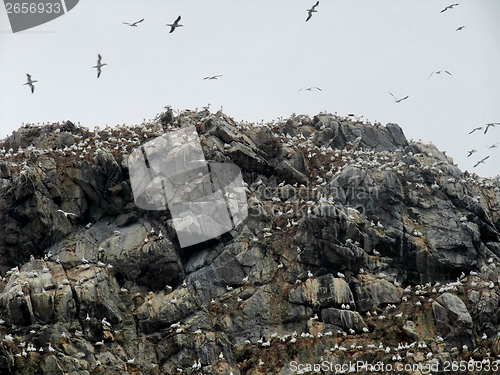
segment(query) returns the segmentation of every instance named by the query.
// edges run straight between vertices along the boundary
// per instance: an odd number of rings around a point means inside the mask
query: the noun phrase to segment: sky
[[[407,138],[434,144],[454,159],[461,169],[491,177],[500,175],[500,148],[487,148],[500,140],[500,126],[468,135],[473,128],[500,121],[500,0],[459,0],[459,5],[440,13],[452,0],[321,0],[311,19],[306,23],[307,11],[316,0],[119,0],[81,0],[76,7],[63,16],[35,28],[12,34],[5,8],[0,8],[0,140],[25,123],[38,123],[70,120],[88,127],[122,124],[132,125],[154,117],[167,105],[179,110],[200,108],[210,103],[212,112],[221,109],[238,121],[256,122],[289,117],[292,113],[314,115],[322,111],[344,115],[353,113],[365,120],[400,124]],[[99,53],[106,64],[99,79],[94,68]],[[34,93],[25,85],[27,72],[36,80]],[[180,14],[182,25],[172,33],[166,24],[173,23]],[[409,95],[408,99],[396,104],[389,91],[399,98]],[[133,22],[142,18],[143,22],[135,28],[122,23]],[[487,162],[474,168],[475,162],[489,155]],[[217,73],[223,76],[216,80],[202,79]],[[298,91],[315,85],[323,90]],[[467,149],[478,151],[468,158]],[[441,74],[428,75],[441,69]]]

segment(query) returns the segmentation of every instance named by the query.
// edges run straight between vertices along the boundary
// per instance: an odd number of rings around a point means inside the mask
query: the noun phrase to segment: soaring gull
[[[299,90],[299,92],[303,90],[307,91],[311,91],[312,89],[316,89],[320,91],[322,91],[322,89],[318,87],[314,86],[314,87],[303,88]]]
[[[56,211],[63,213],[67,219],[68,215],[72,215],[76,217],[76,214],[68,212],[66,212],[60,209],[59,209]]]
[[[485,134],[486,134],[489,128],[489,127],[493,127],[497,125],[500,125],[500,123],[488,123],[486,126],[484,133]]]
[[[101,73],[101,69],[104,65],[108,65],[105,63],[101,63],[102,58],[100,54],[98,54],[98,55],[97,65],[92,67],[94,68],[97,68],[97,78],[99,78]]]
[[[398,99],[391,93],[389,92],[390,95],[394,98],[396,103],[398,103],[402,101],[407,99],[410,96],[408,95],[402,98]]]
[[[444,8],[440,13],[442,13],[448,10],[448,9],[452,9],[454,7],[460,5],[457,3],[453,3],[455,4],[452,4]]]
[[[171,27],[169,34],[170,33],[172,33],[175,29],[177,27],[181,27],[184,25],[180,24],[179,23],[180,19],[181,21],[181,17],[180,14],[173,24],[168,24],[166,25]]]
[[[218,79],[218,77],[222,77],[222,75],[214,75],[212,76],[208,76],[204,77],[204,80],[211,80]]]
[[[480,164],[485,162],[485,159],[486,161],[489,157],[490,156],[486,156],[486,157],[477,162],[474,166],[474,168],[478,166]]]
[[[317,1],[311,8],[307,10],[308,12],[308,16],[306,20],[306,22],[312,17],[312,13],[317,12],[317,10],[315,8],[319,5],[319,1]]]
[[[31,79],[31,75],[29,74],[27,74],[27,82],[24,84],[22,85],[29,85],[31,88],[31,92],[34,93],[34,87],[33,83],[35,82],[39,82],[37,80],[33,80]]]
[[[136,21],[132,23],[122,22],[125,24],[133,27],[137,27],[137,24],[143,22],[144,20],[144,18],[140,19],[142,20]]]
[[[436,71],[431,73],[428,78],[428,79],[434,74],[439,74],[443,71],[439,70],[441,71]],[[445,70],[444,71],[444,72],[451,76],[452,75],[449,71]]]
[[[477,127],[475,128],[468,133],[471,134],[476,131],[478,130],[482,130],[484,128],[482,127]]]

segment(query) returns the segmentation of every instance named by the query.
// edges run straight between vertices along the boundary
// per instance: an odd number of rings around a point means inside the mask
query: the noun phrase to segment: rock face
[[[433,146],[407,140],[398,124],[369,124],[322,112],[315,117],[295,116],[282,122],[266,124],[238,123],[222,113],[184,111],[176,117],[170,109],[151,123],[92,131],[70,123],[23,127],[0,143],[0,372],[16,374],[235,374],[290,374],[292,361],[314,364],[321,357],[335,365],[357,360],[429,364],[448,360],[491,359],[500,353],[500,236],[500,180],[487,179],[459,170],[450,158]],[[242,224],[219,237],[181,249],[169,210],[149,212],[135,205],[127,159],[135,148],[167,132],[195,125],[206,161],[237,164],[247,185],[248,217]]]

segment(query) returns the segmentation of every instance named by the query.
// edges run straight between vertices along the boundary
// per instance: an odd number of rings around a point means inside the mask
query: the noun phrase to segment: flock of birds
[[[306,22],[308,22],[312,17],[314,13],[318,13],[317,7],[319,6],[319,0],[309,9],[307,9],[307,15]],[[184,26],[185,25],[180,24],[181,16],[179,15],[173,23],[167,24],[170,28],[169,33],[175,32],[176,28]],[[97,78],[99,78],[101,74],[103,65],[104,66],[108,64],[102,62],[102,58],[100,54],[98,54],[97,64],[93,68],[97,69]],[[34,83],[39,81],[32,79],[30,74],[27,74],[27,82],[23,85],[28,85],[33,93],[35,89]],[[397,104],[409,98],[409,94],[399,98],[390,92],[389,93]],[[429,80],[434,74],[437,75],[444,73],[450,76],[453,75],[447,70],[432,71],[428,77]],[[145,20],[143,18],[134,22],[123,22],[123,24],[133,27],[139,27],[137,26]],[[307,91],[311,92],[312,90],[323,91],[320,87],[314,86],[300,89],[299,91]],[[460,4],[458,3],[452,3],[440,11],[443,13],[456,7]],[[223,76],[220,74],[217,75],[207,76],[202,79],[206,80],[215,80]],[[476,167],[485,162],[490,156],[488,155],[477,162],[473,167]],[[484,132],[486,133],[489,127],[498,125],[498,123],[488,123]],[[478,150],[474,149],[469,151],[469,157]],[[455,30],[458,31],[463,30],[466,26],[460,26]],[[497,147],[497,143],[489,147],[490,149]],[[477,128],[472,131],[469,134],[473,133],[474,131],[483,128]]]
[[[334,203],[331,197],[324,197],[317,191],[326,186],[328,179],[341,173],[344,168],[351,167],[374,171],[393,171],[407,184],[426,194],[449,184],[461,183],[474,185],[486,189],[498,189],[487,180],[472,175],[457,181],[448,174],[451,161],[441,161],[423,148],[420,153],[406,153],[402,150],[377,152],[360,148],[351,143],[344,149],[338,150],[316,144],[314,134],[307,137],[299,133],[293,136],[282,132],[282,123],[267,125],[283,146],[301,151],[313,171],[311,191],[301,204],[304,212],[313,212],[325,204]],[[74,145],[56,150],[38,150],[32,147],[26,150],[0,149],[0,154],[6,158],[16,162],[28,152],[68,156],[72,159],[94,154],[102,147],[126,155],[128,150],[143,141],[157,136],[159,125],[151,122],[133,128],[118,126],[114,128],[98,129],[92,133],[78,126]],[[370,333],[363,329],[355,332],[352,328],[334,333],[330,331],[277,334],[260,338],[251,338],[244,344],[256,344],[263,348],[273,345],[306,344],[311,340],[327,340],[329,336],[335,336],[327,355],[333,355],[339,352],[364,352],[371,353],[380,351],[393,356],[398,360],[411,360],[412,354],[422,347],[423,343],[408,345],[404,343],[394,347],[366,344],[370,338],[362,335]],[[391,324],[405,318],[407,302],[415,295],[418,310],[430,298],[436,298],[435,293],[456,292],[465,282],[462,277],[455,283],[415,286],[415,290],[407,287],[400,306],[389,305],[387,311],[373,310],[366,313],[366,320],[370,323],[386,321]],[[283,202],[278,205],[283,212],[276,211],[276,221],[254,238],[253,242],[262,242],[266,238],[282,232],[280,227],[295,227],[303,216],[297,206]],[[225,119],[223,114],[212,114],[206,110],[198,113],[187,112],[179,116],[169,127],[182,126],[182,120],[205,121],[213,117],[217,121]],[[278,203],[279,196],[268,197],[259,194],[266,186],[267,182],[259,180],[248,190],[262,205]],[[245,301],[239,293],[253,281],[247,276],[241,280],[242,286],[227,285],[222,295],[234,295],[235,306],[240,306]],[[184,334],[188,332],[199,334],[204,333],[181,322],[172,325],[172,334]],[[166,302],[177,305],[184,303],[177,290],[167,286]],[[471,273],[470,288],[495,288],[497,283],[490,284]],[[100,322],[103,331],[116,329],[103,316],[93,317],[88,315],[85,321]],[[85,281],[69,279],[60,280],[57,288],[66,288],[71,284],[83,288]],[[412,170],[426,170],[434,179],[433,185],[418,178]],[[347,220],[358,221],[360,217],[355,209],[349,207],[341,214]],[[209,303],[216,308],[231,307],[229,302],[219,297]],[[245,133],[260,125],[244,123],[235,123],[238,130]],[[145,308],[154,309],[156,294],[150,292],[145,299]],[[144,239],[144,243],[162,239],[161,231],[157,234],[152,228],[150,236]],[[56,353],[61,352],[60,345],[53,345],[49,342],[45,350]],[[315,277],[314,272],[308,271],[306,275],[297,279],[296,284]],[[20,281],[19,287],[37,276],[25,274]],[[89,260],[82,258],[80,268],[85,269],[92,266]],[[59,213],[67,218],[76,217],[74,213],[58,209]],[[97,266],[103,273],[112,268],[98,261]],[[304,124],[312,120],[298,115],[294,120]],[[351,304],[345,303],[337,307],[342,310],[354,310]],[[353,122],[351,117],[334,117],[339,122]],[[367,226],[383,229],[382,223],[367,222]],[[102,348],[107,344],[104,340],[93,343],[96,348]],[[426,356],[432,357],[438,353],[425,348]],[[19,277],[19,269],[12,269],[11,276]],[[22,165],[20,172],[30,173],[27,165]],[[199,358],[193,365],[199,370],[202,366]],[[374,249],[371,255],[382,258],[381,254]],[[285,267],[281,263],[276,266],[277,273]],[[313,316],[309,324],[316,324],[318,318]],[[357,245],[346,240],[345,247]],[[415,229],[413,236],[418,237],[423,236]],[[134,365],[134,358],[126,360],[128,364]],[[476,199],[474,191],[470,190],[471,199]],[[339,272],[337,276],[342,279],[347,276]],[[121,292],[129,294],[128,290],[122,287]],[[462,348],[462,353],[468,353],[468,348]],[[259,365],[264,366],[266,362],[259,360]],[[181,287],[185,288],[189,286],[185,281]],[[427,347],[435,342],[426,342]],[[48,272],[47,266],[42,272]],[[75,331],[75,337],[81,334]],[[30,343],[29,348],[35,347]]]
[[[98,53],[98,59],[96,65],[91,68],[97,68],[97,78],[99,78],[101,74],[103,65],[104,67],[108,63],[102,63],[102,56]],[[172,33],[177,28],[185,25],[180,24],[181,16],[179,15],[175,21],[171,24],[166,25],[171,27],[169,33]],[[27,85],[31,88],[31,92],[33,95],[35,88],[33,83],[38,82],[37,80],[32,80],[31,75],[27,73],[27,82],[23,85]],[[123,24],[133,27],[139,27],[137,26],[145,20],[143,18],[139,20],[131,23],[127,22],[123,22]],[[212,80],[222,76],[223,75],[213,75],[215,76],[210,76],[203,78],[206,80]]]
[[[170,24],[165,24],[170,27],[169,33],[174,32],[176,28],[185,26],[180,24],[181,16],[179,15],[174,22]],[[306,22],[312,18],[313,14],[319,12],[315,9],[319,6],[319,0],[309,9],[307,9],[307,15]],[[97,64],[92,67],[97,69],[97,78],[99,78],[101,74],[101,68],[107,63],[101,63],[102,58],[100,54],[98,54],[98,59]],[[122,23],[131,27],[136,27],[146,19],[143,18],[139,20],[132,22],[124,22]],[[30,74],[27,73],[28,79],[25,85],[29,85],[33,94],[34,92],[34,87],[33,83],[39,81],[32,80]],[[390,95],[394,98],[396,103],[400,103],[400,102],[409,98],[409,94],[399,99],[397,99],[391,92]],[[322,92],[322,89],[316,86],[302,89],[298,91],[312,91],[312,88]],[[222,76],[223,75],[215,75],[203,78],[206,80],[212,80]],[[460,4],[451,4],[441,11],[442,13]],[[429,79],[433,74],[440,74],[442,71],[433,72],[429,75]],[[460,26],[456,31],[462,30],[466,26]],[[444,72],[450,75],[452,74],[445,70]]]
[[[465,345],[447,350],[442,337],[410,343],[400,342],[392,346],[374,343],[368,335],[375,330],[387,330],[390,326],[403,324],[407,319],[414,320],[416,314],[425,314],[424,304],[429,303],[428,308],[441,293],[460,293],[460,289],[465,288],[472,290],[494,290],[500,283],[500,279],[494,282],[477,272],[471,271],[467,277],[464,273],[454,281],[443,284],[439,282],[405,287],[400,302],[364,312],[364,319],[367,323],[362,328],[354,329],[350,327],[332,330],[319,321],[318,315],[311,316],[302,332],[262,332],[243,341],[243,346],[254,345],[264,350],[272,346],[311,345],[311,340],[316,344],[323,341],[323,356],[321,361],[336,358],[340,352],[351,355],[382,353],[389,356],[395,362],[407,363],[413,361],[417,354],[423,355],[425,361],[434,361],[436,357],[466,355],[471,353],[472,349]],[[83,257],[77,268],[82,270],[84,276],[74,273],[70,279],[67,275],[53,274],[55,266],[53,256],[50,252],[42,259],[36,260],[31,256],[30,265],[21,269],[17,266],[8,271],[9,283],[19,296],[39,294],[42,274],[48,275],[56,281],[55,287],[47,291],[43,287],[41,293],[63,293],[65,288],[68,294],[70,289],[87,288],[87,282],[94,282],[93,278],[100,278],[99,273],[108,272],[103,262],[93,262]],[[69,331],[64,328],[56,344],[41,341],[34,329],[25,337],[8,333],[3,338],[3,344],[10,346],[15,357],[28,357],[30,352],[57,354],[64,353],[64,343],[75,338],[88,339],[88,326],[100,327],[104,336],[105,331],[113,335],[121,332],[121,327],[114,327],[105,317],[87,313],[86,318],[81,320],[82,327],[74,327]],[[189,295],[193,292],[185,279],[180,289],[174,289],[167,285],[164,292],[132,293],[124,287],[121,288],[122,296],[131,298],[142,297],[144,306],[154,315],[154,307],[159,303],[152,303],[157,299],[162,304],[172,295],[179,296],[179,290],[186,290]],[[222,295],[212,300],[210,304],[215,308],[230,309],[229,303],[233,298],[241,309],[244,300],[238,296],[254,283],[247,276],[241,280],[241,286],[227,287]],[[171,335],[192,334],[199,336],[210,331],[191,326],[188,322],[177,321],[169,326]],[[215,365],[197,358],[190,369],[199,370],[205,366]],[[398,281],[381,272],[375,277],[389,281],[397,287],[402,288]],[[107,340],[103,339],[92,343],[98,353],[107,346]],[[478,337],[486,345],[496,337],[478,332]],[[136,366],[135,357],[124,360],[125,364]],[[226,361],[224,353],[220,352],[215,362]],[[484,352],[486,361],[495,361],[491,353]],[[339,303],[338,309],[350,310],[349,304]],[[174,298],[169,303],[184,303],[181,298]],[[315,275],[309,270],[306,279],[314,279]],[[277,267],[276,274],[282,274],[283,264]],[[190,368],[177,367],[177,372],[182,373]],[[493,258],[487,261],[491,268],[495,266]],[[346,275],[338,272],[337,277],[346,280]],[[263,366],[267,363],[259,359],[258,366]],[[487,297],[483,296],[477,304],[483,303]],[[92,267],[93,273],[90,279],[88,270]],[[156,368],[159,364],[152,362],[151,367]],[[100,361],[96,361],[95,366],[101,366]],[[39,342],[39,347],[35,346],[34,341]],[[41,327],[40,333],[44,331],[45,327]],[[6,324],[2,319],[0,325]]]
[[[484,126],[484,131],[483,135],[487,133],[489,128],[498,125],[500,126],[500,123],[487,123],[485,127]],[[490,155],[487,155],[487,156],[478,161],[474,166],[474,168],[482,164],[488,159],[490,158]],[[469,132],[469,135],[475,132],[483,129],[483,127],[476,127]],[[468,151],[468,153],[467,157],[469,157],[478,151],[476,150],[478,149],[472,149]],[[498,148],[498,143],[495,143],[488,147],[488,149]]]

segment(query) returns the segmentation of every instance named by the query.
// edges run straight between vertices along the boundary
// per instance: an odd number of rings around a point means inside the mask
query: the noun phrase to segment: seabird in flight
[[[497,125],[500,125],[500,123],[488,123],[487,125],[486,123],[486,127],[484,133],[485,135],[487,132],[489,127],[493,127]]]
[[[396,103],[398,103],[402,101],[407,99],[410,96],[408,95],[402,98],[398,99],[391,93],[389,92],[390,95],[394,98]]]
[[[222,75],[214,75],[212,76],[208,76],[204,77],[204,80],[211,80],[218,79],[218,77],[222,77]]]
[[[475,128],[471,131],[468,133],[471,134],[476,131],[478,130],[482,130],[484,128],[482,127],[477,127]]]
[[[300,89],[299,92],[303,90],[307,91],[311,91],[312,89],[316,89],[320,91],[322,91],[322,89],[318,87],[314,86],[315,87],[304,88]]]
[[[347,115],[356,119],[355,120],[359,122],[363,116],[364,115],[358,116],[354,116],[356,115],[351,113]]]
[[[143,22],[144,20],[144,18],[143,18],[140,20],[132,23],[122,22],[125,24],[133,27],[137,27],[137,24]]]
[[[95,66],[93,66],[93,68],[97,68],[97,73],[98,71],[97,78],[101,77],[100,76],[101,72],[101,67],[108,64],[104,63],[101,63],[101,60],[102,58],[100,54],[98,54],[98,58],[97,65]]]
[[[499,143],[496,143],[494,144],[488,147],[490,148],[488,149],[497,148],[498,144]]]
[[[440,70],[440,71],[433,72],[429,75],[428,80],[435,72],[435,74],[439,74],[443,71]],[[452,75],[449,71],[445,70],[444,72],[451,76]]]
[[[56,211],[63,213],[67,219],[68,215],[72,215],[76,217],[76,214],[68,212],[66,212],[60,209],[59,209]]]
[[[31,75],[29,74],[27,74],[27,82],[23,85],[29,85],[31,88],[31,92],[34,93],[34,87],[33,83],[35,82],[39,82],[37,80],[33,80],[31,79]]]
[[[463,29],[467,26],[461,26],[457,28],[456,31],[464,30]]]
[[[171,28],[169,33],[172,33],[175,29],[177,27],[181,27],[184,25],[180,24],[179,23],[180,19],[181,21],[181,16],[178,16],[178,17],[173,24],[168,24],[166,25],[171,27]]]
[[[473,150],[469,150],[468,153],[469,153],[467,157],[469,157],[474,153],[478,151],[475,149],[471,149]]]
[[[453,3],[455,4],[452,4],[444,8],[440,13],[442,13],[448,10],[448,9],[452,9],[454,6],[458,6],[459,4],[457,3]]]
[[[490,156],[486,156],[486,157],[477,162],[474,166],[474,168],[478,166],[480,164],[485,162],[485,159],[486,161],[489,157]]]
[[[306,22],[312,17],[312,13],[316,12],[318,11],[314,9],[319,5],[319,1],[317,1],[311,8],[307,10],[308,12],[308,16],[306,20]]]

